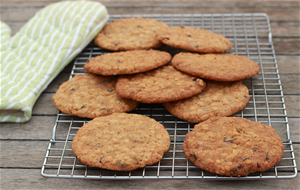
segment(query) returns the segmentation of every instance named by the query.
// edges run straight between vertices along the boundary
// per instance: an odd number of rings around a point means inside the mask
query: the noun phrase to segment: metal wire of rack
[[[172,115],[160,104],[141,104],[131,112],[145,115],[155,119],[164,125],[171,138],[171,143],[170,150],[164,155],[163,159],[156,164],[128,172],[112,171],[84,165],[77,159],[71,148],[72,140],[79,128],[90,120],[69,115],[60,112],[57,116],[53,131],[52,139],[50,139],[47,149],[41,172],[42,176],[46,177],[69,178],[100,179],[211,179],[227,179],[231,180],[244,179],[272,179],[293,178],[297,176],[297,171],[294,152],[292,142],[290,138],[290,133],[288,121],[278,69],[272,39],[271,31],[268,16],[264,14],[255,13],[257,14],[215,14],[173,15],[112,15],[109,22],[119,18],[134,17],[146,17],[155,19],[163,22],[171,26],[175,26],[179,25],[189,27],[197,27],[221,34],[226,37],[232,42],[233,46],[227,53],[246,56],[261,66],[261,72],[254,77],[243,80],[243,83],[249,88],[250,100],[245,108],[241,111],[233,115],[266,124],[272,126],[277,132],[282,139],[285,148],[281,161],[267,171],[253,173],[243,177],[229,177],[212,174],[193,165],[193,163],[187,160],[182,150],[182,146],[186,133],[192,130],[195,124],[181,120]],[[71,79],[74,75],[86,73],[83,67],[86,61],[96,56],[110,52],[96,46],[92,42],[76,57],[70,77]],[[169,47],[164,47],[161,49],[167,51],[174,55],[182,50]]]

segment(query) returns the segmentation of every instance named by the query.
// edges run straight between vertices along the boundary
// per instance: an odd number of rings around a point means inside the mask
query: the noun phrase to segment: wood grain
[[[270,20],[289,21],[299,21],[299,3],[292,1],[286,1],[284,6],[277,1],[256,1],[255,3],[252,1],[211,1],[177,1],[173,2],[169,1],[155,1],[101,1],[107,8],[109,14],[181,14],[200,14],[223,13],[264,13],[269,14]],[[1,20],[6,21],[26,21],[32,17],[39,10],[52,2],[57,2],[55,1],[40,1],[34,2],[35,6],[30,2],[25,3],[22,1],[2,1]]]
[[[300,37],[300,23],[298,22],[279,22],[273,21],[275,22],[270,22],[271,29],[273,37],[277,37],[275,38],[282,37]],[[13,35],[16,33],[24,26],[26,22],[24,21],[6,21],[6,22],[10,27],[12,31],[11,35],[12,34]]]
[[[291,56],[281,55],[277,55],[276,57],[278,66],[279,74],[300,74],[300,56]]]
[[[186,7],[197,6],[203,8],[225,8],[230,9],[235,8],[242,9],[246,9],[250,7],[261,7],[265,9],[272,9],[276,8],[285,9],[295,9],[299,8],[299,2],[296,0],[285,0],[281,1],[275,0],[256,0],[248,1],[242,0],[244,1],[234,0],[214,0],[210,1],[188,0],[150,0],[146,1],[134,0],[94,0],[101,3],[107,7],[127,7],[131,6],[144,8],[156,6],[163,7]],[[25,1],[19,0],[2,0],[4,7],[43,7],[52,3],[60,2],[58,0],[29,0]],[[73,1],[77,0],[70,0]]]
[[[135,4],[146,5],[158,5],[156,6],[169,5],[171,1],[172,2],[174,7],[174,5],[181,6],[179,5],[195,4],[195,3],[202,6],[223,6],[227,5],[227,7],[232,7],[230,6],[239,7],[264,6],[270,8],[274,7],[291,8],[295,8],[299,7],[299,4],[297,0],[256,0],[248,1],[242,0],[244,1],[234,0],[214,0],[210,1],[188,0],[151,0],[147,1],[133,0],[94,0],[100,2],[106,5],[121,5],[132,4],[137,5]],[[25,1],[19,0],[2,0],[3,3],[7,4],[11,3],[16,4],[20,4],[25,5],[23,4],[31,5],[48,4],[57,2],[60,0],[29,0]],[[72,1],[77,1],[75,0],[69,0]]]
[[[286,106],[286,109],[289,117],[300,117],[300,96],[298,95],[285,95],[284,98]]]
[[[0,167],[16,167],[35,168],[39,168],[42,166],[43,162],[45,156],[48,143],[48,141],[2,141],[1,144],[1,151],[6,153],[0,155],[0,159],[6,161],[0,163]]]
[[[286,37],[284,38],[291,37],[300,37],[300,24],[299,22],[287,21],[279,22],[281,21],[275,22],[277,21],[271,21],[270,24],[271,28],[272,36],[276,38],[279,37]]]
[[[231,9],[221,8],[217,9],[215,8],[191,6],[189,7],[158,7],[156,6],[144,8],[139,6],[131,6],[129,7],[107,7],[108,12],[112,15],[117,14],[209,14],[214,13],[221,14],[244,13],[266,13],[272,21],[278,20],[279,21],[299,21],[299,10],[295,9],[283,9],[279,8],[273,9],[253,8],[249,8],[244,10],[236,9]],[[6,9],[2,9],[1,16],[2,21],[7,22],[9,25],[8,21],[13,22],[27,21],[34,16],[36,12],[40,10],[43,7],[27,7],[23,9],[19,8],[9,7],[4,8]]]
[[[66,190],[105,189],[139,189],[143,190],[160,189],[214,189],[218,190],[231,189],[264,189],[268,190],[272,189],[276,190],[289,189],[298,189],[300,183],[299,178],[280,180],[267,180],[233,181],[225,180],[221,181],[209,180],[138,180],[94,180],[72,179],[46,178],[41,177],[39,169],[1,169],[2,176],[0,182],[0,186],[11,190],[20,189],[34,189],[32,190],[41,189],[45,190],[48,189]],[[19,176],[16,181],[15,176]]]
[[[280,76],[281,80],[282,86],[283,94],[287,95],[300,95],[300,74],[292,74],[286,75],[288,74],[283,74],[281,75]]]
[[[300,38],[273,38],[273,41],[272,39],[274,46],[276,55],[300,55]]]
[[[31,120],[29,122],[21,124],[17,123],[8,123],[2,126],[1,127],[0,139],[5,139],[7,140],[12,139],[16,140],[20,139],[33,140],[48,140],[53,137],[52,136],[53,127],[55,123],[56,119],[56,116],[33,116]],[[60,132],[62,131],[57,131]]]
[[[288,118],[289,124],[289,126],[291,130],[291,138],[292,142],[300,142],[300,118]],[[299,144],[295,144],[295,147],[299,147],[300,149],[300,145]],[[296,158],[299,159],[299,158],[300,157]]]
[[[37,100],[33,108],[32,113],[34,115],[49,115],[53,116],[57,114],[59,112],[57,108],[55,106],[52,101],[52,96],[53,98],[54,93],[42,93]]]

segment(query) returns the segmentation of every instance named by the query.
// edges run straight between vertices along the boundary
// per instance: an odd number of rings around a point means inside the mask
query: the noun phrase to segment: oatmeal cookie
[[[233,82],[225,82],[209,81],[205,80],[206,84],[206,88],[200,93],[189,98],[181,100],[171,102],[163,103],[165,107],[170,113],[179,118],[190,122],[195,123],[201,122],[215,116],[229,116],[241,110],[245,107],[248,102],[250,98],[249,94],[248,89],[241,81]]]
[[[105,26],[103,30],[97,35],[94,41],[99,47],[106,49],[115,51],[126,50],[132,50],[151,49],[158,48],[163,44],[156,38],[157,30],[168,27],[168,25],[156,20],[148,18],[124,18],[122,19],[116,19],[111,23]]]
[[[198,52],[209,53],[222,52],[226,50],[229,50],[232,46],[231,42],[223,36],[219,34],[214,33],[210,31],[197,28],[186,28],[182,26],[178,26],[171,28],[173,27],[166,28],[159,30],[158,35],[157,33],[157,38],[165,44],[175,47],[192,51]]]
[[[53,97],[53,102],[56,107],[63,112],[68,114],[77,116],[82,117],[93,118],[97,117],[111,114],[117,112],[127,112],[132,110],[138,106],[138,102],[132,100],[119,97],[116,93],[115,88],[117,77],[109,77],[96,75],[89,73],[82,75],[76,75],[60,86],[56,93]]]
[[[202,91],[205,87],[205,82],[199,78],[183,73],[177,70],[171,65],[166,65],[153,70],[147,72],[130,75],[123,76],[119,77],[116,86],[116,91],[119,96],[126,98],[132,99],[139,102],[148,103],[159,103],[164,102],[173,101],[185,98],[190,97]]]
[[[237,55],[229,54],[224,54],[220,53],[216,54],[209,54],[187,53],[179,53],[174,56],[172,60],[172,65],[177,69],[188,74],[202,78],[210,80],[219,81],[236,81],[251,77],[259,73],[260,69],[259,65],[254,62],[246,57]]]
[[[193,162],[197,166],[210,172],[228,176],[244,176],[257,171],[265,171],[272,167],[281,160],[284,148],[283,143],[281,139],[273,128],[264,124],[258,122],[254,122],[240,117],[214,117],[195,126],[193,131],[189,132],[186,136],[183,145],[183,150],[187,158]]]
[[[80,161],[84,164],[110,170],[129,171],[148,165],[152,165],[162,159],[164,153],[168,151],[170,146],[170,137],[163,125],[151,118],[142,115],[122,113],[114,113],[110,115],[96,118],[86,124],[79,129],[74,138],[72,144],[72,150]]]
[[[105,54],[96,57],[90,60],[84,65],[84,69],[90,72],[95,74],[106,75],[112,75],[131,74],[143,72],[151,70],[163,65],[167,64],[171,59],[171,55],[167,52],[155,50],[132,50],[134,51],[117,52]]]

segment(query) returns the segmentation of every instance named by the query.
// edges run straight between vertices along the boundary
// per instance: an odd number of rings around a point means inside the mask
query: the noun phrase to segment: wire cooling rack
[[[198,14],[196,15],[115,15],[110,17],[110,22],[117,18],[136,17],[149,17],[163,22],[171,26],[175,26],[179,25],[189,27],[198,27],[218,33],[228,38],[233,44],[232,48],[227,52],[232,54],[243,55],[259,64],[262,72],[251,78],[242,81],[248,87],[250,96],[250,101],[244,109],[234,115],[263,123],[272,126],[283,140],[284,148],[283,156],[280,162],[270,169],[264,172],[256,172],[243,177],[229,177],[213,174],[194,166],[192,162],[188,161],[183,153],[182,146],[186,133],[192,130],[195,124],[181,120],[172,115],[160,104],[141,104],[131,112],[145,115],[155,119],[163,125],[169,133],[171,138],[171,143],[170,150],[166,153],[161,161],[156,164],[128,172],[111,171],[84,165],[77,159],[71,148],[72,140],[79,128],[90,120],[68,115],[60,112],[57,117],[53,130],[53,135],[47,148],[41,172],[44,177],[72,178],[101,179],[169,179],[173,178],[180,179],[255,179],[286,178],[291,178],[296,177],[297,171],[294,152],[290,136],[290,132],[280,79],[273,46],[270,26],[267,14]],[[109,52],[96,46],[92,41],[75,60],[70,78],[77,74],[81,74],[85,73],[83,67],[87,60],[99,55]],[[173,55],[182,50],[165,46],[161,49],[169,52]]]

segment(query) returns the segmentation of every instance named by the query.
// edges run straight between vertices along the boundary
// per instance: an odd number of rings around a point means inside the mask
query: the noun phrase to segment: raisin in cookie
[[[143,72],[151,70],[163,65],[167,64],[171,59],[171,55],[167,52],[155,50],[132,50],[134,51],[117,52],[105,54],[96,57],[90,60],[84,65],[84,69],[90,72],[95,74],[106,75],[112,75],[131,74]]]
[[[223,53],[215,54],[209,54],[187,53],[179,53],[174,56],[172,60],[172,65],[177,69],[188,74],[202,78],[210,80],[219,81],[236,81],[251,77],[259,73],[260,69],[259,65],[254,62],[246,57],[237,55],[229,54],[221,54]]]
[[[116,19],[111,23],[105,26],[103,30],[97,35],[94,41],[99,47],[106,49],[115,51],[126,50],[132,50],[145,49],[158,48],[163,44],[156,38],[157,30],[168,27],[168,25],[156,20],[148,18],[124,18],[122,19]]]
[[[284,147],[281,139],[273,128],[258,122],[253,122],[244,118],[234,117],[214,117],[195,126],[193,131],[189,132],[186,136],[183,145],[183,150],[187,158],[193,162],[197,166],[210,172],[228,176],[244,176],[257,171],[266,171],[280,161],[283,154]]]
[[[129,99],[125,99],[118,96],[115,91],[115,87],[117,79],[116,77],[108,77],[96,75],[89,73],[82,75],[76,75],[60,86],[56,93],[53,97],[53,102],[56,107],[63,112],[68,114],[77,116],[82,117],[93,118],[97,117],[111,114],[117,112],[127,112],[132,110],[138,106],[138,102]]]
[[[166,65],[153,70],[147,72],[130,75],[123,76],[119,77],[116,86],[116,91],[119,96],[126,98],[132,99],[139,102],[148,103],[159,103],[164,102],[173,101],[185,98],[190,97],[202,91],[205,87],[205,82],[199,78],[183,73],[177,70],[171,65]]]
[[[205,30],[198,28],[186,28],[182,26],[177,26],[172,28],[172,27],[161,29],[158,33],[157,38],[165,44],[175,47],[192,51],[198,52],[209,53],[222,52],[231,48],[231,43],[228,39],[221,35]]]
[[[130,171],[147,165],[151,165],[161,160],[165,152],[169,151],[170,143],[170,137],[163,125],[151,118],[142,115],[121,113],[112,113],[114,114],[93,119],[79,129],[74,138],[72,144],[72,150],[80,161],[85,164],[105,169],[123,171]]]
[[[231,82],[204,81],[206,82],[206,88],[200,93],[194,96],[181,100],[169,102],[163,104],[168,111],[175,116],[184,120],[194,123],[202,122],[212,117],[217,116],[229,116],[241,110],[245,107],[248,102],[250,98],[249,94],[248,89],[242,82],[243,81]]]

